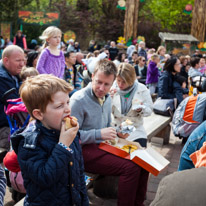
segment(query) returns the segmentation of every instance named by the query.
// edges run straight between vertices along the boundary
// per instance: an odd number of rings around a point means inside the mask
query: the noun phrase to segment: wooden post
[[[205,37],[206,19],[206,11],[205,13],[206,7],[206,1],[204,0],[195,0],[195,2],[192,14],[193,15],[192,20],[191,34],[195,37],[201,42],[203,42],[205,41]]]
[[[126,3],[125,19],[124,22],[124,36],[127,42],[131,37],[136,38],[137,36],[138,18],[139,8],[139,0],[127,0]]]

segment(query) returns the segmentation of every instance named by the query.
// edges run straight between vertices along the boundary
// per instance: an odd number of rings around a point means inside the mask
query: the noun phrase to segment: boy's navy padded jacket
[[[81,206],[87,206],[89,205],[85,183],[82,153],[81,152],[81,147],[79,143],[79,135],[77,135],[70,147],[74,152],[72,153],[60,145],[58,144],[60,132],[59,131],[46,129],[38,120],[36,123],[30,123],[25,130],[21,129],[14,133],[11,138],[13,148],[18,156],[18,161],[20,165],[24,181],[24,185],[26,189],[27,193],[25,200],[24,205],[39,206],[68,206],[72,205]]]

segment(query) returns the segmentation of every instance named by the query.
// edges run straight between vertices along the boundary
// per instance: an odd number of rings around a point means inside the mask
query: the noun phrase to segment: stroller
[[[8,99],[7,97],[15,91],[15,87],[5,93],[2,98],[3,101],[5,106],[4,110],[6,114],[8,122],[10,129],[10,136],[11,135],[17,130],[22,127],[24,127],[28,124],[30,117],[24,104],[21,100],[20,98],[16,99],[12,99],[6,100]],[[24,197],[26,192],[24,187],[23,184],[23,179],[21,175],[20,167],[19,167],[17,159],[17,155],[14,152],[11,147],[10,151],[7,153],[4,159],[5,171],[6,176],[7,180],[7,185],[10,189],[10,191],[12,194],[12,199],[16,202],[17,202]],[[10,141],[10,137],[9,135],[8,140],[9,141]]]
[[[8,96],[16,90],[13,88],[5,93],[2,98],[5,106],[5,110],[4,108],[6,114],[10,129],[10,135],[11,135],[17,130],[22,127],[26,126],[28,124],[30,116],[28,113],[26,108],[24,104],[21,100],[21,98],[13,99],[6,100],[7,95]],[[9,139],[10,141],[10,138]]]

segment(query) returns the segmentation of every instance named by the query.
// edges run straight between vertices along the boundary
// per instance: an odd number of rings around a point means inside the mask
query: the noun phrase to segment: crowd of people
[[[61,41],[62,31],[54,26],[49,26],[39,38],[43,41],[41,47],[37,45],[37,41],[33,39],[27,50],[26,37],[18,30],[12,45],[1,46],[2,56],[0,63],[0,98],[11,88],[17,89],[7,99],[21,98],[33,120],[29,123],[27,127],[19,130],[11,136],[12,147],[17,155],[27,193],[26,192],[25,205],[89,205],[84,178],[84,171],[92,173],[119,177],[118,190],[118,205],[142,206],[145,200],[149,173],[138,165],[128,160],[118,157],[99,149],[99,143],[105,140],[113,140],[117,137],[137,142],[142,147],[147,147],[147,135],[143,126],[143,117],[150,116],[154,108],[152,99],[156,94],[163,99],[177,99],[178,105],[187,97],[192,94],[195,87],[199,88],[206,74],[206,67],[205,58],[197,52],[190,56],[175,56],[167,54],[164,46],[158,46],[157,51],[153,48],[147,49],[144,41],[130,46],[126,50],[118,48],[114,40],[110,42],[102,48],[92,39],[87,52],[82,52],[79,43],[70,38],[67,48]],[[10,132],[4,108],[4,103],[0,101],[0,147],[10,151],[10,143],[8,139]],[[134,124],[136,130],[129,134],[118,133],[116,129],[125,119],[130,119]],[[75,116],[78,120],[77,126],[66,130],[64,118],[69,115]],[[5,191],[5,181],[2,175],[0,191]],[[193,134],[189,139],[192,144],[197,144],[192,140],[197,136]],[[205,133],[202,125],[201,132]]]

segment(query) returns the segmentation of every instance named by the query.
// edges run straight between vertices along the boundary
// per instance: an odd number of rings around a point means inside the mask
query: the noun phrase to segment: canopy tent
[[[189,42],[187,43],[191,42],[189,43],[193,42],[198,43],[199,41],[199,40],[195,38],[195,37],[190,34],[189,35],[187,34],[176,34],[163,32],[159,32],[159,36],[163,42],[168,41],[176,41],[180,43],[184,43]]]
[[[159,32],[159,37],[161,38],[162,44],[163,45],[165,46],[168,52],[172,52],[173,54],[178,55],[176,54],[183,55],[192,54],[197,47],[197,45],[199,42],[199,40],[195,38],[195,37],[190,34],[178,34],[163,32]]]

